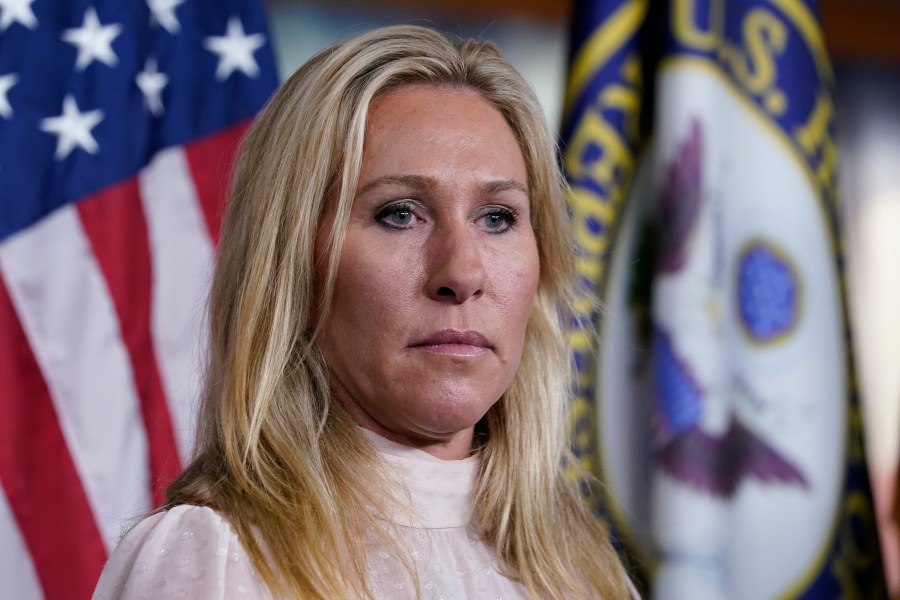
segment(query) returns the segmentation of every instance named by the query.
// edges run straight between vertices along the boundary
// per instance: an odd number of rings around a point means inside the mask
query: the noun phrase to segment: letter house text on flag
[[[575,2],[571,60],[563,129],[564,163],[572,189],[571,202],[583,296],[571,331],[577,369],[576,451],[603,481],[599,500],[648,595],[656,599],[873,598],[884,596],[880,554],[867,478],[846,311],[835,182],[837,154],[833,138],[832,74],[814,3],[801,0],[666,0],[599,0]]]

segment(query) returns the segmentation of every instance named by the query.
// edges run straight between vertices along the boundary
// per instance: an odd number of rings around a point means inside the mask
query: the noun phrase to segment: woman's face
[[[530,219],[526,167],[515,136],[500,113],[473,91],[423,85],[408,85],[384,94],[372,102],[368,119],[360,178],[343,245],[331,307],[319,344],[329,367],[333,392],[359,424],[395,441],[420,448],[442,458],[460,458],[470,453],[473,427],[506,390],[516,372],[521,356],[526,325],[539,279],[539,258]],[[329,229],[327,222],[317,241],[321,249]]]

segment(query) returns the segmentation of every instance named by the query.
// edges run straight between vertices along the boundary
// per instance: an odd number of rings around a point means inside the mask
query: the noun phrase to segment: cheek
[[[537,253],[535,249],[533,252],[520,253],[516,255],[514,259],[507,262],[507,267],[499,269],[496,274],[497,288],[501,290],[502,302],[505,314],[505,318],[509,320],[509,324],[518,326],[523,331],[531,311],[539,283],[539,270]]]
[[[412,295],[411,282],[414,278],[406,261],[398,260],[396,255],[374,254],[370,252],[357,252],[351,249],[343,254],[336,281],[330,319],[338,328],[356,330],[362,334],[363,330],[392,330],[403,322]]]

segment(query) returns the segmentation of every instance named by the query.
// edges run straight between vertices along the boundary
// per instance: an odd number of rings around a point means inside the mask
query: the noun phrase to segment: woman
[[[260,115],[244,144],[226,220],[210,303],[210,361],[195,460],[170,488],[166,507],[136,526],[114,551],[95,597],[420,598],[617,598],[630,596],[628,581],[603,527],[588,513],[564,471],[572,462],[566,444],[569,359],[560,317],[571,296],[574,271],[560,176],[536,95],[492,45],[471,41],[457,45],[429,29],[402,25],[366,33],[320,52],[287,81]]]

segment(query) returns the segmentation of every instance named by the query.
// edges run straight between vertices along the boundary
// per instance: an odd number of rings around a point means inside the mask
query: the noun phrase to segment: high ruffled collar
[[[420,450],[390,441],[366,429],[360,429],[391,468],[398,480],[409,491],[412,513],[395,512],[394,519],[398,525],[413,527],[438,528],[465,527],[469,524],[472,513],[472,494],[479,463],[478,455],[459,460],[442,460]]]

